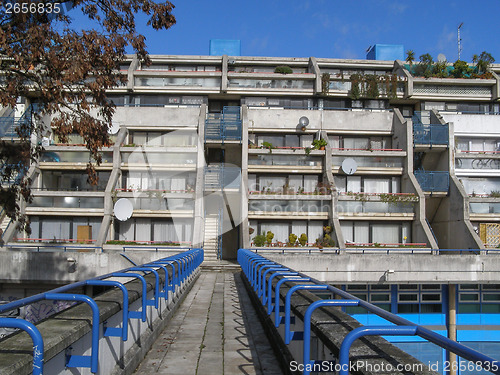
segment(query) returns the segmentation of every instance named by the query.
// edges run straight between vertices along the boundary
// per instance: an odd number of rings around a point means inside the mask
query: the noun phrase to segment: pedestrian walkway
[[[203,271],[190,292],[166,328],[162,333],[136,371],[136,375],[162,374],[177,375],[234,375],[240,374],[251,375],[278,375],[282,373],[259,320],[244,287],[239,273],[227,272],[209,272]]]

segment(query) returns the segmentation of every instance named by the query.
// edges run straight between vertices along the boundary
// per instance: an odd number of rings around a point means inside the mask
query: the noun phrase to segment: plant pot
[[[321,150],[325,150],[325,146],[322,146],[318,149]]]

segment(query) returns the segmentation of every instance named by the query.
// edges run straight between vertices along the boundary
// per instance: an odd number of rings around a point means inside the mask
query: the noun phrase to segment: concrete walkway
[[[182,375],[220,375],[247,374],[278,375],[282,374],[276,359],[243,285],[239,273],[225,272],[209,272],[203,271],[193,288],[167,327],[162,333],[134,374],[141,375],[157,374]]]

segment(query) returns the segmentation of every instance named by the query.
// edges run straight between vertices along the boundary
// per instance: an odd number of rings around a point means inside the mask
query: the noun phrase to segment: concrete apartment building
[[[22,209],[31,218],[31,236],[17,231],[15,224],[3,218],[4,249],[65,243],[85,243],[108,250],[172,245],[204,247],[206,260],[235,259],[237,249],[261,246],[276,253],[289,248],[295,235],[293,266],[298,269],[312,258],[307,250],[322,246],[322,257],[344,259],[346,270],[350,264],[369,267],[375,256],[387,263],[386,283],[371,274],[361,279],[342,277],[330,279],[348,291],[382,307],[443,331],[449,330],[450,302],[459,314],[458,325],[469,326],[457,336],[460,341],[473,342],[485,353],[497,350],[500,319],[500,276],[488,271],[480,277],[464,274],[461,281],[459,267],[448,280],[445,274],[420,280],[390,278],[403,263],[427,258],[421,268],[432,267],[433,259],[448,271],[478,255],[484,267],[496,267],[500,235],[500,65],[491,66],[492,79],[423,78],[412,75],[404,61],[224,56],[151,56],[152,66],[143,66],[132,56],[120,66],[129,83],[108,93],[117,106],[112,137],[114,145],[103,150],[103,163],[98,167],[99,185],[87,184],[86,165],[90,156],[77,136],[71,137],[71,144],[61,144],[48,130],[41,141],[46,147],[41,159],[30,168],[34,201]],[[26,103],[13,110],[4,109],[2,115],[14,124],[30,106]],[[124,198],[132,208],[122,210],[129,219],[118,220],[114,206]],[[273,234],[272,245],[259,243],[258,235]],[[348,309],[363,323],[371,317]],[[410,340],[400,345],[416,346],[425,344]],[[286,74],[278,72],[284,65],[292,71]],[[4,132],[3,137],[15,137],[14,133]],[[313,268],[321,274],[321,263]],[[393,264],[391,254],[400,257]]]

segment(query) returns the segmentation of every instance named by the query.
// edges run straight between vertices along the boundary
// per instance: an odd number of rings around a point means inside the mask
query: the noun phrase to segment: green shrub
[[[261,234],[260,235],[256,235],[253,239],[254,245],[258,247],[263,247],[266,242],[266,236],[265,236]]]
[[[274,71],[274,73],[287,74],[292,74],[293,72],[293,70],[288,66],[283,65],[281,66],[277,66]]]
[[[273,237],[274,239],[274,233],[270,231],[269,230],[266,234],[266,240],[267,244],[271,245],[272,243]]]
[[[307,244],[308,238],[306,234],[304,233],[302,233],[299,238],[299,240],[298,240],[301,246],[305,246]]]
[[[320,149],[321,147],[325,147],[327,145],[327,141],[324,139],[316,139],[312,141],[312,145],[314,149]]]
[[[297,235],[296,235],[292,233],[290,234],[289,235],[289,241],[287,245],[290,246],[295,246],[295,245],[297,241]]]
[[[452,75],[456,78],[469,78],[471,74],[473,71],[473,69],[469,67],[467,62],[461,60],[457,60],[453,65],[454,70],[453,68]]]

